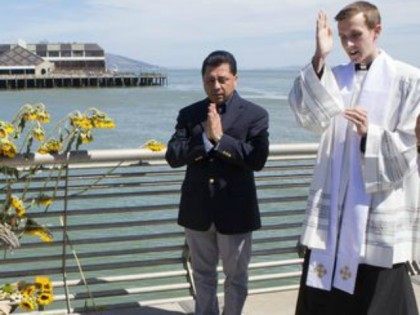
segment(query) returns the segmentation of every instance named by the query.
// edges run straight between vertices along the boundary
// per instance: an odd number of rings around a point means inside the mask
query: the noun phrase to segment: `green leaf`
[[[29,137],[27,144],[26,150],[26,154],[29,154],[31,152],[31,148],[33,143],[33,137],[31,137],[33,136]]]
[[[3,292],[11,294],[14,292],[14,288],[13,287],[10,283],[6,283],[5,286],[4,284],[2,288],[1,288]]]
[[[69,140],[65,150],[65,152],[70,152],[71,150],[71,148],[75,140],[75,136],[73,135]]]
[[[20,134],[23,130],[25,127],[26,122],[25,121],[24,119],[21,119],[18,125],[18,133]]]
[[[13,176],[17,179],[19,179],[19,172],[17,168],[10,167],[4,166],[2,167],[0,167],[0,173],[1,173],[7,176]]]

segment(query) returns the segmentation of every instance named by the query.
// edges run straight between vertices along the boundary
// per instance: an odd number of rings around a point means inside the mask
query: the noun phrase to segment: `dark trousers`
[[[334,288],[330,291],[322,290],[306,286],[306,281],[309,261],[310,251],[308,251],[305,256],[296,311],[296,315],[407,315],[419,315],[412,285],[405,264],[395,264],[392,269],[377,267],[363,264],[359,265],[358,273],[356,281],[355,291],[353,295]]]

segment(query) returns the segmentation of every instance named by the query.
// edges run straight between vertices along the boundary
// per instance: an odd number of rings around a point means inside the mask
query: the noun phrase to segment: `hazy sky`
[[[214,49],[223,49],[231,51],[237,57],[240,69],[281,67],[292,65],[302,65],[308,61],[314,51],[314,28],[316,15],[319,9],[326,11],[333,20],[333,15],[349,1],[337,0],[139,0],[22,0],[16,1],[0,0],[2,4],[1,43],[16,43],[19,38],[29,43],[45,40],[51,42],[96,42],[109,52],[170,68],[198,68],[206,55]],[[383,31],[380,42],[382,47],[391,55],[420,67],[420,0],[380,0],[373,2],[380,8],[383,20]],[[341,52],[337,39],[330,62],[345,62],[346,58]],[[337,32],[335,22],[332,21],[335,37]]]

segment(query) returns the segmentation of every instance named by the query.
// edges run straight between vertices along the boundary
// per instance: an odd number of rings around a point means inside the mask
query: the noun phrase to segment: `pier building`
[[[168,81],[166,75],[156,71],[144,73],[125,72],[111,71],[107,69],[104,49],[95,43],[47,43],[27,44],[20,40],[17,44],[0,44],[0,90],[35,88],[87,87],[125,87],[163,85]]]

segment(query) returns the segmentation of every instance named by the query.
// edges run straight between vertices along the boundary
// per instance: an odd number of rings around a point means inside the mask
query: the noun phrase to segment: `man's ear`
[[[381,24],[377,24],[373,29],[374,33],[375,31],[375,35],[374,39],[377,40],[379,36],[380,35],[382,30],[382,26]]]

